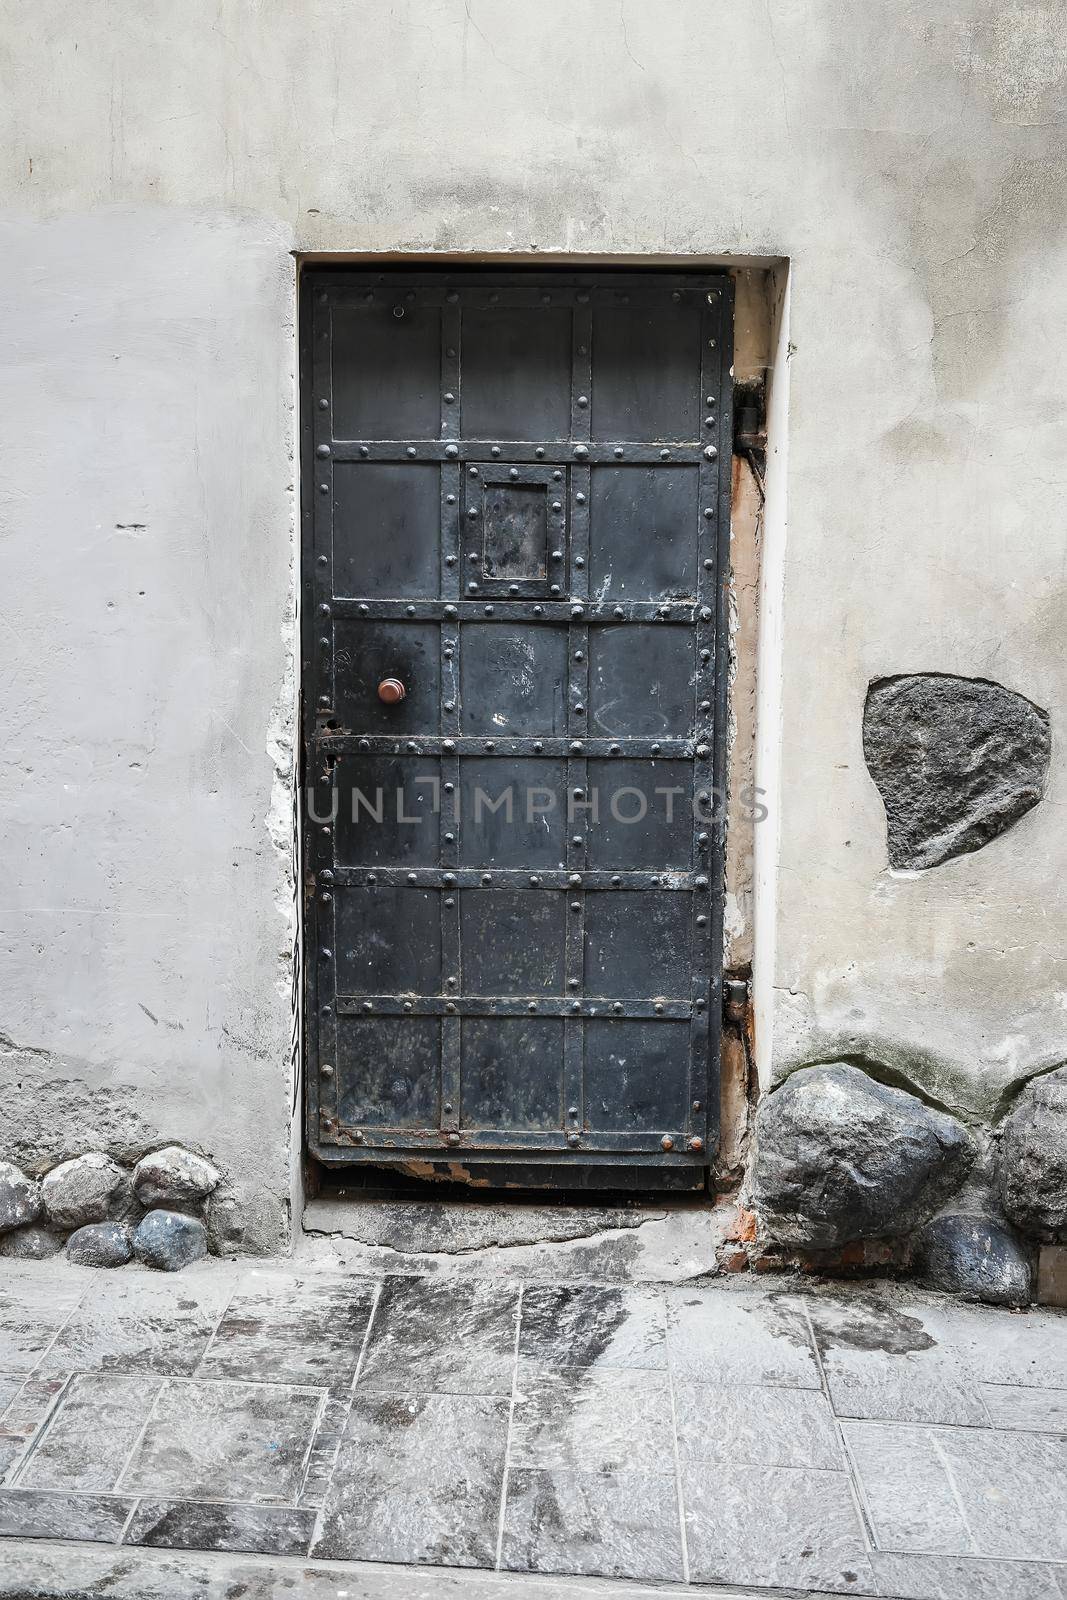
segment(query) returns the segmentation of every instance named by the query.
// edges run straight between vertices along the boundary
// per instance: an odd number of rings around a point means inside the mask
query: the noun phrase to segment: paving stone
[[[688,1591],[678,1586],[667,1588],[628,1581],[583,1583],[564,1577],[526,1577],[474,1569],[383,1566],[340,1569],[333,1563],[222,1553],[206,1553],[97,1544],[53,1545],[24,1540],[7,1540],[0,1565],[0,1600],[153,1600],[322,1600],[444,1600],[613,1600],[683,1600]],[[717,1600],[741,1600],[735,1590]]]
[[[86,1225],[77,1229],[67,1241],[66,1252],[68,1259],[76,1264],[90,1267],[113,1268],[127,1264],[132,1258],[133,1253],[130,1227],[120,1221],[105,1221]]]
[[[594,1369],[581,1367],[525,1373],[521,1367],[516,1386],[509,1460],[513,1466],[607,1472],[675,1473],[671,1396],[667,1374],[639,1369]]]
[[[994,1427],[1018,1431],[1034,1431],[1067,1435],[1067,1390],[1042,1389],[1003,1385],[981,1384],[979,1389]]]
[[[123,1168],[103,1151],[91,1151],[61,1163],[45,1175],[41,1187],[44,1208],[50,1222],[59,1229],[76,1229],[88,1224],[101,1222],[112,1213],[114,1204],[122,1204],[124,1190],[128,1194],[129,1180]]]
[[[732,1294],[716,1288],[678,1287],[666,1292],[669,1361],[676,1381],[702,1382],[728,1387],[734,1385],[763,1385],[819,1389],[821,1382],[808,1327],[801,1303],[795,1298],[778,1295]]]
[[[382,1288],[360,1378],[360,1389],[398,1392],[510,1395],[514,1374],[518,1289],[495,1281],[435,1281],[419,1278],[392,1278]]]
[[[507,1570],[543,1573],[579,1573],[590,1576],[659,1580],[681,1579],[683,1573],[676,1484],[673,1476],[635,1472],[616,1474],[555,1469],[512,1468],[509,1474],[500,1564]]]
[[[1035,1562],[1003,1562],[980,1558],[886,1553],[875,1551],[869,1557],[874,1577],[874,1594],[898,1600],[1062,1600],[1055,1568]]]
[[[834,1415],[825,1396],[813,1390],[745,1387],[736,1389],[681,1383],[675,1385],[675,1408],[683,1482],[712,1465],[800,1467],[844,1471],[846,1463]]]
[[[25,1276],[6,1278],[0,1284],[0,1370],[10,1374],[27,1373],[35,1367],[75,1308],[83,1292],[83,1284],[58,1283],[51,1275],[33,1273]]]
[[[665,1309],[661,1293],[655,1289],[536,1285],[527,1287],[523,1294],[519,1346],[520,1364],[554,1369],[569,1365],[647,1368],[666,1368]]]
[[[942,1346],[953,1351],[962,1368],[980,1382],[1067,1390],[1067,1323],[1061,1313],[1031,1308],[1024,1316],[1005,1310],[934,1301],[922,1308],[923,1323]]]
[[[356,1393],[329,1490],[315,1555],[340,1559],[431,1563],[446,1566],[493,1566],[495,1559],[510,1406],[507,1399],[473,1395]]]
[[[931,1430],[980,1555],[1003,1558],[1067,1561],[1067,1440],[1042,1434],[941,1428]]]
[[[133,1251],[139,1261],[148,1266],[161,1271],[178,1271],[207,1255],[208,1251],[206,1230],[201,1220],[174,1211],[160,1209],[151,1211],[144,1217],[135,1229],[132,1236]]]
[[[164,1383],[142,1438],[118,1485],[124,1491],[148,1496],[187,1499],[219,1499],[267,1503],[294,1504],[302,1487],[306,1462],[323,1401],[322,1391],[283,1385],[257,1385],[232,1382],[170,1379]]]
[[[340,1443],[347,1425],[350,1404],[347,1399],[329,1398],[323,1410],[310,1452],[304,1486],[298,1501],[300,1506],[319,1507],[324,1504]]]
[[[250,1552],[289,1556],[306,1555],[315,1526],[316,1511],[283,1507],[225,1504],[195,1501],[141,1499],[125,1535],[124,1544],[166,1548]]]
[[[56,1378],[50,1382],[30,1380],[20,1385],[17,1393],[10,1399],[0,1424],[0,1480],[10,1483],[14,1480],[19,1464],[42,1427],[65,1387],[65,1380]]]
[[[150,1371],[166,1374],[189,1374],[195,1369],[207,1346],[231,1289],[228,1281],[209,1275],[183,1278],[179,1287],[172,1279],[142,1273],[102,1275],[91,1283],[82,1301],[41,1363],[42,1372],[79,1370]]]
[[[988,1419],[974,1379],[956,1349],[939,1341],[929,1325],[926,1310],[909,1304],[885,1303],[859,1296],[835,1297],[811,1296],[807,1303],[834,1411],[841,1417],[849,1417],[984,1426]]]
[[[0,1374],[0,1417],[1,1419],[10,1401],[17,1395],[23,1384],[24,1378],[19,1374]]]
[[[162,1380],[139,1375],[91,1374],[74,1376],[62,1395],[47,1427],[23,1463],[17,1479],[18,1486],[24,1488],[112,1492],[158,1395]]]
[[[0,1491],[0,1537],[100,1541],[117,1542],[135,1501],[114,1496],[71,1494],[32,1490],[4,1489]]]
[[[762,1585],[837,1593],[870,1593],[871,1576],[864,1539],[846,1473],[758,1467],[719,1466],[701,1477],[690,1476],[683,1489],[691,1581]]]
[[[230,1302],[201,1365],[201,1375],[305,1384],[347,1392],[352,1382],[377,1288],[370,1280],[327,1277],[303,1279],[280,1273],[252,1272]]]
[[[932,1429],[886,1423],[848,1421],[842,1426],[854,1464],[878,1548],[929,1553],[974,1555],[979,1553],[947,1472]],[[975,1430],[982,1437],[988,1437],[987,1430]]]

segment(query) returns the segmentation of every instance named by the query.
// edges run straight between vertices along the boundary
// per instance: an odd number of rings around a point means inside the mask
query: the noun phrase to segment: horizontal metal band
[[[675,294],[690,295],[723,294],[730,286],[730,277],[714,269],[648,273],[612,271],[608,282],[601,271],[540,269],[536,263],[522,263],[518,268],[525,281],[517,284],[503,275],[517,270],[511,261],[501,264],[501,276],[488,281],[485,269],[475,272],[438,266],[427,272],[323,267],[310,267],[306,276],[316,291],[329,291],[334,302],[376,303],[383,305],[405,304],[405,295],[414,291],[418,304],[434,307],[456,304],[488,309],[529,308],[553,305],[615,306],[630,303],[643,306],[660,305]]]
[[[519,869],[485,871],[480,868],[423,867],[419,868],[351,866],[337,865],[323,870],[316,875],[316,888],[395,886],[442,890],[488,888],[528,889],[533,892],[581,889],[587,892],[602,892],[619,889],[629,890],[708,891],[708,878],[704,873],[679,870],[657,873],[630,871],[534,871]]]
[[[437,463],[505,466],[527,462],[550,468],[555,467],[599,465],[698,465],[707,459],[704,452],[709,447],[703,440],[672,443],[596,441],[578,445],[567,442],[507,441],[500,442],[441,437],[436,439],[366,440],[332,440],[326,448],[335,464],[402,464]]]
[[[705,1159],[703,1141],[698,1151],[689,1150],[684,1132],[675,1129],[635,1132],[593,1132],[578,1130],[578,1144],[571,1145],[569,1135],[561,1129],[540,1133],[505,1130],[478,1130],[458,1128],[423,1130],[348,1126],[319,1116],[320,1140],[339,1146],[362,1146],[399,1153],[408,1152],[416,1158],[461,1153],[474,1154],[481,1150],[561,1155],[580,1164],[584,1152],[643,1154],[663,1161],[669,1153],[673,1159]],[[663,1138],[672,1140],[669,1152],[664,1151]]]
[[[495,595],[489,599],[381,599],[334,596],[328,603],[330,615],[336,620],[411,620],[444,622],[493,620],[500,622],[531,621],[568,625],[580,621],[594,626],[633,622],[680,624],[711,623],[714,617],[710,607],[692,599],[661,601],[596,602],[582,597],[543,600]]]
[[[509,738],[460,735],[445,737],[426,735],[398,738],[394,735],[366,734],[325,727],[320,723],[314,731],[311,742],[324,753],[339,754],[435,756],[439,755],[512,757],[537,756],[564,758],[575,754],[590,758],[622,757],[628,759],[706,759],[711,751],[694,741],[700,736],[710,745],[710,733],[688,739],[627,739]]]
[[[546,1018],[604,1018],[626,1020],[689,1020],[693,1014],[693,1004],[684,1000],[595,998],[568,999],[558,996],[514,997],[488,996],[445,996],[422,997],[395,995],[355,996],[338,994],[335,1007],[339,1015],[364,1017],[379,1016],[446,1016],[510,1018],[539,1016]]]

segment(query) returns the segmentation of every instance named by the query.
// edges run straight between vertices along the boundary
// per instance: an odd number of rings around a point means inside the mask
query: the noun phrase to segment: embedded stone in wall
[[[93,1267],[111,1268],[121,1266],[129,1262],[133,1255],[130,1227],[118,1221],[104,1221],[83,1226],[71,1234],[67,1242],[66,1251],[68,1259],[76,1264]]]
[[[63,1241],[61,1237],[47,1228],[36,1224],[31,1224],[11,1231],[0,1236],[0,1257],[28,1260],[45,1260],[57,1254],[63,1249]]]
[[[123,1169],[104,1152],[92,1151],[64,1162],[47,1173],[42,1183],[42,1195],[45,1210],[50,1222],[56,1227],[70,1229],[105,1220],[114,1205],[121,1206],[128,1191],[129,1181]]]
[[[40,1185],[10,1162],[0,1161],[0,1234],[35,1222],[40,1215],[42,1206]]]
[[[177,1145],[172,1145],[145,1156],[136,1166],[133,1177],[134,1190],[141,1203],[147,1207],[196,1204],[205,1199],[220,1183],[220,1174],[209,1161]]]
[[[756,1122],[756,1153],[751,1184],[751,1203],[767,1236],[780,1243],[828,1250],[862,1238],[881,1238],[909,1232],[957,1187],[973,1158],[974,1148],[965,1128],[956,1119],[930,1108],[910,1093],[883,1085],[850,1064],[834,1063],[799,1069],[761,1103]]]
[[[982,847],[1015,823],[1042,798],[1050,760],[1050,715],[1020,694],[993,682],[933,673],[874,680],[869,687],[863,718],[863,747],[866,764],[881,794],[886,811],[889,865],[896,869],[921,871]]]
[[[133,1250],[139,1261],[158,1270],[176,1271],[207,1254],[207,1235],[204,1225],[199,1219],[167,1210],[157,1209],[149,1212],[135,1230],[132,1239]]]
[[[920,1277],[930,1286],[965,1298],[992,1304],[1017,1307],[1029,1304],[1033,1294],[1033,1269],[1031,1256],[1007,1226],[981,1214],[945,1213],[929,1222],[918,1237],[913,1263]]]
[[[1023,1089],[1003,1125],[997,1169],[998,1188],[1005,1213],[1020,1229],[1046,1242],[1067,1239],[1067,1065],[1030,1080]]]

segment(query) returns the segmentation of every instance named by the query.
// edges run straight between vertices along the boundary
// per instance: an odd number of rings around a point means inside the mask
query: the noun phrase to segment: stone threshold
[[[296,1252],[298,1263],[371,1273],[429,1271],[460,1276],[474,1274],[526,1280],[572,1278],[608,1284],[681,1282],[716,1274],[716,1254],[736,1218],[733,1201],[685,1200],[593,1205],[380,1196],[369,1198],[358,1192],[320,1196],[307,1202]]]

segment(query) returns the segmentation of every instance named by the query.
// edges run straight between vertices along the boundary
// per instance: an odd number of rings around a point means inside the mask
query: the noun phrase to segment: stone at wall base
[[[207,1254],[207,1236],[203,1223],[197,1219],[177,1212],[158,1209],[148,1212],[133,1234],[133,1250],[139,1261],[158,1270],[176,1271]]]
[[[110,1268],[124,1265],[130,1261],[133,1253],[129,1228],[120,1222],[110,1221],[85,1225],[72,1234],[67,1243],[66,1251],[68,1259],[75,1264],[93,1267]]]
[[[15,1164],[0,1160],[0,1234],[35,1222],[41,1213],[42,1205],[40,1184],[28,1177]]]
[[[918,1277],[928,1286],[967,1299],[994,1305],[1017,1307],[1028,1305],[1033,1298],[1033,1275],[1031,1254],[1010,1230],[994,1220],[981,1214],[946,1213],[932,1219],[917,1237],[914,1262]]]
[[[1067,1067],[1032,1078],[1021,1091],[1002,1128],[998,1173],[999,1195],[1006,1215],[1021,1229],[1050,1244],[1067,1235]]]
[[[761,1236],[770,1243],[810,1250],[834,1250],[859,1239],[881,1239],[909,1234],[958,1187],[976,1153],[966,1130],[958,1120],[926,1105],[916,1095],[881,1083],[851,1063],[837,1062],[798,1069],[761,1102],[756,1120],[756,1152],[749,1190],[750,1203],[759,1218]]]
[[[138,1200],[147,1207],[199,1204],[219,1185],[219,1172],[205,1159],[177,1145],[171,1145],[143,1157],[134,1170],[133,1184]]]
[[[1037,1297],[1039,1304],[1067,1309],[1067,1246],[1061,1245],[1043,1246],[1039,1251]]]
[[[0,1236],[0,1256],[26,1260],[43,1260],[55,1256],[63,1249],[63,1240],[59,1235],[42,1226],[33,1224],[16,1229]]]
[[[47,1173],[42,1183],[42,1199],[49,1219],[57,1228],[78,1229],[85,1225],[101,1222],[107,1218],[114,1202],[120,1202],[124,1189],[128,1189],[128,1180],[122,1168],[105,1152],[91,1151],[60,1164]]]

